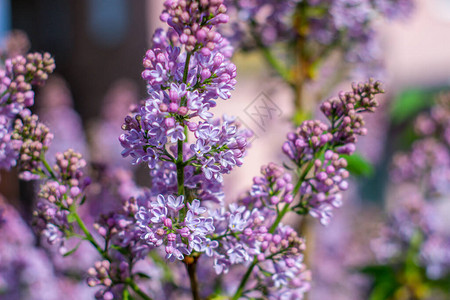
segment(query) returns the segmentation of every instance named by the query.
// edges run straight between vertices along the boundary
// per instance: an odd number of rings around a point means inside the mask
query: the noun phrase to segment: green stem
[[[191,289],[192,295],[192,299],[195,300],[200,300],[199,287],[196,271],[196,266],[197,262],[194,258],[194,262],[192,263],[185,263],[187,271],[189,276]]]
[[[150,297],[142,291],[139,287],[131,278],[127,278],[125,281],[125,283],[131,287],[135,293],[139,295],[142,299],[147,300],[152,300],[152,298]]]
[[[83,221],[80,217],[76,211],[71,211],[71,215],[72,213],[78,225],[85,235],[85,239],[89,241],[104,258],[109,260],[109,258],[107,254],[100,246],[95,240],[94,238],[87,228]]]
[[[183,76],[183,82],[186,83],[188,74],[189,68],[190,59],[192,54],[193,53],[189,52],[188,51],[185,63],[184,71]]]
[[[255,266],[257,265],[258,261],[256,257],[253,260],[253,261],[248,268],[242,279],[240,284],[236,292],[232,298],[232,300],[236,300],[240,298],[244,290],[246,284]]]
[[[51,167],[47,161],[46,162],[45,156],[45,152],[42,152],[40,158],[42,163],[47,171],[51,177],[51,178],[55,180],[57,179]]]

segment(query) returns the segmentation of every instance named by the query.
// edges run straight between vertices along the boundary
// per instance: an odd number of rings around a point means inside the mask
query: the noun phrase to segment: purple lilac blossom
[[[450,98],[449,94],[442,94],[437,97],[436,105],[432,107],[430,111],[422,114],[417,117],[415,124],[415,131],[421,138],[413,143],[410,153],[398,153],[394,156],[392,174],[393,179],[399,182],[411,182],[416,183],[423,187],[427,198],[449,195],[450,191],[448,183],[450,179]]]
[[[20,113],[25,112],[27,115],[26,108],[34,104],[34,93],[32,89],[32,85],[42,85],[47,79],[49,74],[53,72],[55,66],[53,58],[47,52],[43,55],[38,53],[29,53],[26,57],[19,55],[5,61],[5,66],[0,68],[0,162],[0,166],[5,169],[9,169],[16,165],[19,153],[18,153],[20,146],[15,141],[11,142],[13,129],[14,120]]]
[[[302,168],[303,176],[299,179],[303,181],[300,186],[300,202],[296,207],[299,213],[308,213],[312,216],[319,219],[321,223],[325,225],[329,224],[333,209],[341,206],[341,192],[349,188],[346,179],[350,173],[346,170],[347,162],[340,154],[353,155],[358,136],[367,134],[362,114],[366,112],[374,112],[379,103],[374,99],[376,95],[383,92],[380,82],[370,80],[366,83],[352,84],[352,92],[341,92],[338,98],[332,98],[322,103],[321,110],[328,120],[330,125],[318,120],[311,120],[305,121],[293,132],[288,133],[287,140],[282,147],[283,152],[294,162],[297,167]]]
[[[410,247],[411,242],[415,237],[420,236],[421,242],[419,252],[418,263],[425,268],[428,276],[433,279],[438,279],[450,272],[450,256],[446,250],[450,242],[450,236],[437,227],[436,218],[437,214],[433,206],[422,201],[413,202],[408,200],[403,206],[395,209],[381,231],[380,237],[372,241],[372,248],[378,259],[381,263],[390,263],[401,260]]]
[[[45,299],[54,300],[61,299],[62,294],[58,286],[59,282],[54,273],[51,263],[43,250],[35,247],[35,242],[34,237],[30,229],[22,219],[18,213],[13,207],[5,203],[5,199],[0,199],[0,208],[3,212],[4,222],[0,227],[0,233],[1,237],[0,244],[0,298],[5,299],[23,299],[36,300]]]
[[[227,0],[226,3],[229,8],[229,12],[232,21],[230,25],[223,30],[226,36],[230,38],[234,42],[239,42],[241,48],[247,50],[260,44],[267,46],[282,41],[295,38],[295,29],[292,24],[296,6],[301,1],[297,0],[285,0],[281,1],[261,0],[249,0],[241,1]]]

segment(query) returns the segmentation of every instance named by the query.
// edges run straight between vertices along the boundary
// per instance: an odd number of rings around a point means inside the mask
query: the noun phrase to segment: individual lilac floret
[[[140,206],[135,216],[136,220],[136,225],[142,239],[149,245],[153,247],[165,246],[166,259],[170,261],[183,260],[185,255],[191,255],[192,251],[201,252],[210,252],[209,248],[215,245],[206,236],[214,232],[213,217],[200,217],[199,215],[207,210],[200,206],[200,201],[196,199],[186,205],[184,201],[184,196],[168,196],[158,195],[156,199],[148,202],[148,206]]]

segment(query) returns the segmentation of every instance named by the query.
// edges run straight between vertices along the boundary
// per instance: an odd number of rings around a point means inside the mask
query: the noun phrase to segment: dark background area
[[[136,81],[142,89],[142,95],[145,90],[145,84],[140,78],[142,67],[141,57],[145,55],[147,48],[147,33],[145,10],[146,1],[108,0],[61,0],[57,1],[47,0],[11,0],[12,20],[11,28],[24,30],[28,35],[31,43],[31,51],[48,51],[55,57],[56,65],[56,72],[66,79],[71,89],[76,109],[80,114],[84,122],[98,116],[103,97],[111,83],[120,78],[128,78]]]

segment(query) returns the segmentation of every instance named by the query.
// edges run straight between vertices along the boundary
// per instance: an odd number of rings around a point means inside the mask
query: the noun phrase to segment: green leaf
[[[80,205],[83,205],[86,200],[86,195],[84,195],[80,203]]]
[[[72,212],[67,215],[67,219],[68,223],[72,223],[76,221],[75,213],[73,212]]]
[[[79,247],[81,243],[81,242],[82,241],[78,242],[76,246],[71,250],[63,254],[64,257],[66,257],[74,253]]]
[[[128,288],[126,285],[123,290],[122,297],[123,300],[129,300],[129,293]]]
[[[141,272],[137,272],[136,274],[135,272],[135,275],[141,278],[150,279],[151,279],[151,277],[145,273]]]
[[[433,288],[438,289],[448,294],[450,294],[450,274],[448,274],[448,275],[442,278],[433,280],[428,280],[427,283]]]
[[[361,155],[357,153],[356,153],[352,155],[341,155],[342,157],[346,159],[348,164],[347,169],[349,172],[356,176],[360,176],[371,177],[374,173],[374,168],[372,164],[366,159]]]
[[[393,124],[399,124],[415,116],[422,110],[433,105],[433,101],[429,100],[431,99],[430,93],[422,90],[415,89],[411,89],[403,92],[398,96],[394,100],[391,106],[390,112],[391,118]]]
[[[359,269],[360,272],[369,276],[374,280],[372,287],[372,290],[370,295],[369,300],[383,300],[387,299],[394,294],[400,285],[397,281],[395,271],[392,266],[388,265],[370,265]]]

